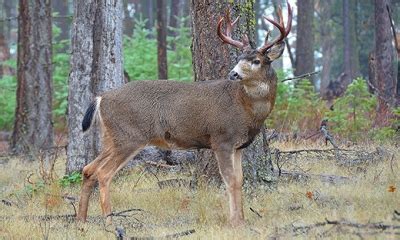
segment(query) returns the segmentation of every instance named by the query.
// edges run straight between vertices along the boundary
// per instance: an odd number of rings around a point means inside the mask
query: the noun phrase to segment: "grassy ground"
[[[400,227],[400,216],[396,217],[394,210],[400,211],[400,197],[399,190],[393,188],[400,187],[400,155],[395,146],[384,146],[388,153],[375,161],[349,165],[344,165],[333,159],[322,155],[302,154],[287,160],[282,168],[286,170],[306,173],[313,176],[307,179],[297,178],[280,178],[276,191],[269,192],[254,190],[245,192],[245,210],[246,226],[238,229],[229,228],[227,221],[227,198],[222,188],[200,185],[195,191],[184,187],[159,189],[157,181],[175,178],[190,178],[190,174],[186,172],[173,173],[165,170],[150,173],[144,165],[130,170],[125,170],[114,179],[111,192],[113,209],[116,212],[134,208],[143,210],[130,212],[127,217],[114,217],[114,225],[123,227],[127,237],[159,237],[194,229],[195,233],[181,239],[257,239],[276,238],[280,239],[295,238],[305,239],[312,238],[353,239],[357,238],[378,239],[400,239],[400,229],[389,229],[383,230],[368,228],[363,225],[352,227],[342,225],[326,224],[326,219],[359,224],[381,223]],[[90,203],[89,222],[85,224],[77,223],[63,215],[75,213],[72,206],[63,196],[79,197],[80,186],[61,187],[58,183],[42,186],[38,172],[38,164],[23,162],[14,158],[8,160],[3,157],[0,162],[0,239],[38,239],[42,238],[57,239],[114,239],[114,227],[104,228],[96,189]],[[274,147],[283,150],[325,147],[301,143],[275,143]],[[330,183],[321,180],[318,174],[349,177],[343,182]],[[60,178],[64,170],[65,159],[59,158],[55,170]],[[371,151],[377,146],[364,144],[361,148]],[[48,217],[61,215],[61,218]],[[320,222],[320,226],[312,225]]]

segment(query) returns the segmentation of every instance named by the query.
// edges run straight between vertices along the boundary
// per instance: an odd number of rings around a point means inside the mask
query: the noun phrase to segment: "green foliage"
[[[283,83],[279,80],[278,83],[277,96],[274,109],[268,119],[267,118],[268,127],[278,129],[278,131],[298,132],[305,132],[310,130],[314,131],[318,128],[326,108],[324,103],[315,92],[312,85],[308,79],[302,79],[297,82],[296,86],[287,83]],[[278,71],[278,79],[281,79],[285,78],[285,74]]]
[[[60,33],[60,29],[54,25],[53,26],[53,84],[54,89],[53,108],[53,113],[56,120],[56,127],[60,125],[61,128],[65,121],[59,121],[65,118],[65,114],[67,105],[68,85],[69,63],[70,54],[67,51],[69,44],[69,40],[56,41]],[[0,129],[8,130],[12,130],[15,115],[17,82],[15,74],[14,76],[5,75],[0,80],[0,107],[2,110],[2,116],[0,119]],[[15,58],[10,60],[0,63],[11,68],[15,73],[17,66]]]
[[[74,172],[69,175],[64,176],[64,177],[59,180],[59,183],[61,187],[67,187],[72,185],[79,184],[82,182],[82,176],[80,172]]]
[[[124,68],[127,72],[132,80],[142,80],[144,79],[153,80],[157,79],[157,43],[155,39],[150,37],[156,35],[145,28],[147,20],[143,20],[140,15],[139,19],[135,19],[135,25],[133,37],[125,36],[123,44],[124,50]]]
[[[1,112],[0,125],[0,129],[11,130],[13,126],[15,109],[16,101],[16,80],[15,76],[12,76],[6,75],[1,78],[0,79],[0,106]]]
[[[333,111],[327,112],[327,116],[330,122],[333,123],[332,131],[343,136],[353,140],[356,140],[366,136],[372,126],[373,121],[375,118],[375,110],[377,101],[375,96],[371,95],[368,91],[367,85],[365,80],[361,78],[357,78],[349,85],[343,97],[340,98],[335,102]]]
[[[124,68],[128,73],[132,80],[154,80],[158,79],[157,60],[157,41],[151,36],[156,36],[155,28],[151,31],[145,28],[147,20],[143,20],[140,15],[139,19],[135,19],[135,25],[133,37],[124,36]],[[168,37],[168,50],[167,54],[168,60],[168,75],[169,79],[188,81],[192,79],[192,59],[190,47],[191,41],[190,29],[184,26],[184,22],[187,21],[187,18],[178,19],[178,28],[172,29],[170,30],[174,31],[176,36],[172,37]]]
[[[192,56],[190,47],[191,39],[190,28],[184,26],[185,21],[188,21],[188,17],[184,18],[178,19],[178,28],[169,28],[175,33],[175,37],[168,37],[168,44],[171,50],[168,51],[168,75],[169,79],[178,80],[188,81],[192,81],[193,72],[192,71]],[[175,46],[175,49],[172,49],[172,46]]]
[[[56,120],[55,121],[56,124],[55,127],[62,128],[65,122],[65,115],[67,108],[68,86],[68,77],[70,69],[69,63],[70,61],[70,53],[68,53],[69,45],[69,40],[57,40],[60,33],[60,29],[55,25],[53,25],[53,75],[53,116]]]
[[[30,183],[24,186],[23,192],[28,194],[30,196],[41,191],[45,189],[45,184],[43,180],[41,180],[39,181],[34,183]]]
[[[387,141],[391,141],[393,140],[399,142],[400,140],[400,107],[398,108],[392,109],[392,118],[388,121],[390,121],[390,126],[386,126],[381,128],[374,129],[373,134],[373,136],[372,136],[374,140],[383,142]]]

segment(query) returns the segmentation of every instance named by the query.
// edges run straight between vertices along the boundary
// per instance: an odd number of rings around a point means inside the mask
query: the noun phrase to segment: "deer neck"
[[[269,80],[264,79],[260,79],[260,81],[251,81],[251,83],[247,83],[243,84],[242,93],[244,99],[244,105],[246,109],[252,116],[256,120],[260,122],[264,122],[264,121],[271,111],[274,105],[276,95],[277,81],[276,76],[272,78],[266,78]]]

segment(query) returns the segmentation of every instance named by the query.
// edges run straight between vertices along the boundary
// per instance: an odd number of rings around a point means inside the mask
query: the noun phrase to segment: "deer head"
[[[286,28],[283,19],[282,10],[279,6],[277,13],[279,18],[278,22],[269,18],[265,17],[264,18],[278,28],[280,34],[277,38],[270,42],[269,39],[270,32],[267,32],[264,45],[256,49],[251,47],[247,35],[243,35],[242,41],[239,41],[232,39],[231,34],[234,26],[237,22],[239,18],[238,16],[232,23],[229,10],[226,13],[225,17],[220,18],[217,29],[218,36],[222,39],[223,42],[231,45],[242,50],[242,54],[239,56],[237,65],[234,68],[229,74],[229,80],[239,80],[246,85],[250,85],[259,81],[266,80],[265,76],[273,61],[282,55],[284,48],[284,44],[283,40],[287,37],[291,29],[292,19],[292,10],[290,5],[288,2],[288,20]],[[221,30],[223,21],[226,20],[226,35]]]

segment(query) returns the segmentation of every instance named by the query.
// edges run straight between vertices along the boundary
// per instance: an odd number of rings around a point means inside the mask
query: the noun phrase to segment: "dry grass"
[[[245,193],[245,208],[246,226],[238,229],[229,228],[227,221],[227,199],[222,188],[201,185],[195,190],[184,188],[168,188],[160,189],[154,176],[140,167],[125,171],[114,179],[111,192],[113,209],[117,212],[127,209],[135,208],[145,210],[133,212],[131,217],[114,217],[114,225],[124,227],[127,236],[145,237],[150,236],[163,236],[195,228],[196,233],[181,238],[185,239],[264,239],[274,237],[281,239],[294,238],[312,238],[351,239],[359,237],[377,239],[386,238],[395,239],[400,237],[392,230],[381,231],[377,234],[372,230],[333,226],[315,227],[308,230],[302,229],[293,232],[293,228],[330,220],[346,220],[361,224],[381,222],[391,225],[400,226],[400,221],[393,218],[394,209],[400,211],[400,198],[398,189],[391,193],[390,186],[400,187],[399,163],[400,157],[398,150],[392,146],[384,146],[395,155],[373,163],[350,166],[339,166],[336,161],[327,158],[303,155],[284,164],[286,170],[306,171],[313,174],[327,174],[350,177],[349,182],[338,184],[321,182],[318,177],[307,180],[280,181],[277,190],[272,192],[253,191]],[[76,223],[65,219],[54,219],[46,221],[40,218],[46,215],[61,215],[74,213],[72,206],[59,195],[79,196],[80,186],[62,188],[57,184],[40,188],[31,196],[27,190],[28,183],[27,176],[33,174],[28,181],[38,184],[38,164],[21,162],[17,159],[11,159],[6,163],[0,164],[0,200],[8,200],[13,205],[9,206],[0,202],[0,239],[39,239],[47,236],[51,239],[114,239],[113,229],[103,227],[98,198],[98,191],[95,191],[90,203],[89,222],[85,224]],[[311,148],[322,148],[308,143],[276,143],[274,147],[284,150]],[[170,173],[165,171],[156,173],[159,179],[188,178],[188,173]],[[65,160],[59,159],[55,169],[59,177],[63,174]],[[374,145],[364,145],[363,148],[374,149]],[[250,207],[259,213],[261,217],[251,211]]]

